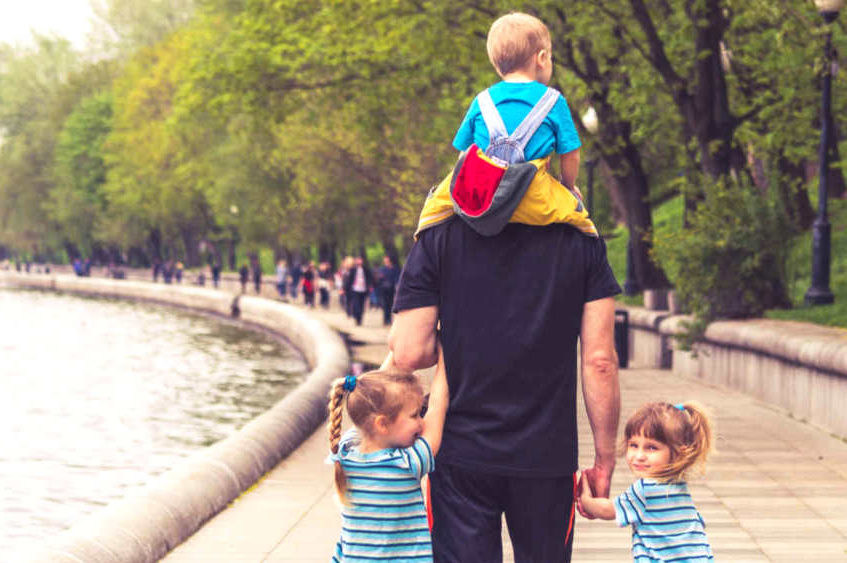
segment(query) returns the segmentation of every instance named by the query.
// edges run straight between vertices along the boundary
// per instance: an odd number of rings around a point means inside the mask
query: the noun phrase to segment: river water
[[[147,304],[0,288],[0,519],[0,561],[12,561],[12,554],[28,550],[110,502],[132,493],[183,459],[229,435],[267,409],[304,380],[308,367],[298,352],[287,342],[223,319]]]

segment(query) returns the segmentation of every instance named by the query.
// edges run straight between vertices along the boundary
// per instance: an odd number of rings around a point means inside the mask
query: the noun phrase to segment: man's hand
[[[579,497],[577,499],[577,509],[582,516],[588,519],[596,518],[590,514],[585,509],[583,497],[594,498],[608,498],[610,491],[610,485],[613,468],[608,468],[596,465],[594,467],[584,470],[581,475],[578,486]]]

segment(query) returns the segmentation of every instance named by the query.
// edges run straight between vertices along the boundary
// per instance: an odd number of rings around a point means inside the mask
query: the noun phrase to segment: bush
[[[710,321],[720,318],[743,318],[761,316],[766,309],[776,307],[790,307],[785,281],[788,240],[796,234],[795,229],[786,221],[780,202],[770,195],[758,193],[749,183],[729,180],[709,183],[697,191],[706,195],[689,218],[690,227],[654,237],[654,252],[665,268],[674,274],[677,293],[686,309],[696,317],[689,330],[696,334],[688,334],[689,342],[700,335]]]

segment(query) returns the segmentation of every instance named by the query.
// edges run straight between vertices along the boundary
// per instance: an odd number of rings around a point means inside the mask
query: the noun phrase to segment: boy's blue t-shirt
[[[553,152],[565,154],[579,148],[581,143],[574,125],[566,99],[562,95],[528,143],[524,151],[526,161],[544,157]],[[526,82],[508,82],[502,81],[490,87],[489,92],[502,118],[507,130],[511,134],[540,99],[548,87],[538,81]],[[453,146],[460,151],[464,151],[473,143],[484,150],[488,147],[490,138],[476,97],[467,112],[461,125],[453,141]]]

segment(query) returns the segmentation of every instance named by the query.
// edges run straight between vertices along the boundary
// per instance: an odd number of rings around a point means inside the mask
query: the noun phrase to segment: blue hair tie
[[[355,375],[346,375],[345,380],[342,388],[346,391],[351,392],[355,389],[357,380]]]
[[[685,408],[683,404],[681,403],[679,404],[673,405],[674,407],[675,408],[681,411],[685,411]]]

